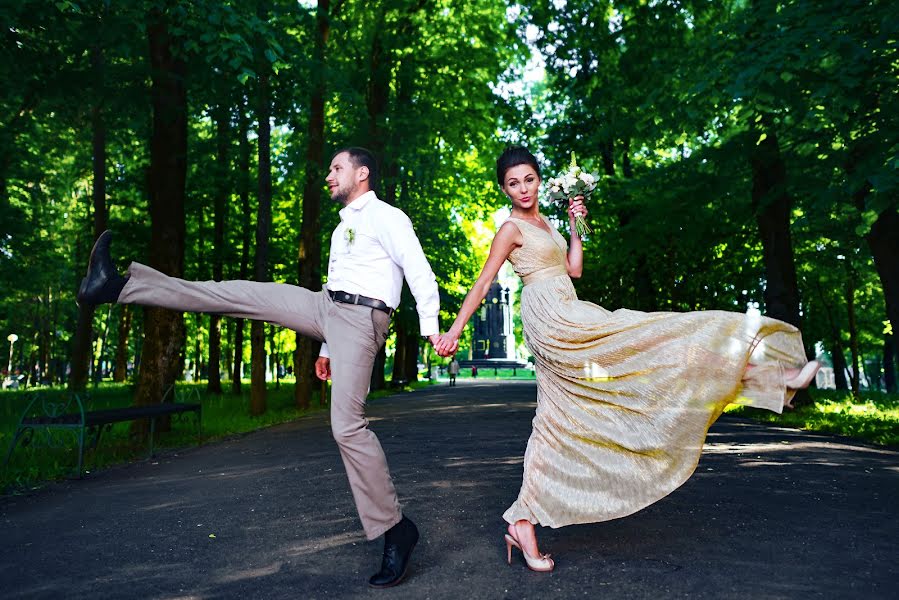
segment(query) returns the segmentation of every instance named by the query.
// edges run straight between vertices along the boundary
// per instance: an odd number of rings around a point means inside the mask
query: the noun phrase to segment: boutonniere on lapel
[[[352,227],[348,227],[345,232],[344,236],[347,243],[348,247],[351,247],[355,240],[355,232]]]

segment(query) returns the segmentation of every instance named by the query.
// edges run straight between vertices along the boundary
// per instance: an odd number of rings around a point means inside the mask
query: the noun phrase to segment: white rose
[[[581,173],[579,177],[582,181],[588,185],[592,185],[595,181],[592,175],[588,173],[584,172],[586,173]]]

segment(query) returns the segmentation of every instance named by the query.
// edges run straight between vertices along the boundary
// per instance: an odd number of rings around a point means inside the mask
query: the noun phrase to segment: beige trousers
[[[193,282],[171,277],[139,263],[132,263],[129,268],[130,277],[119,298],[120,303],[152,306],[181,311],[211,313],[270,322],[289,328],[305,336],[328,342],[332,375],[331,428],[343,460],[358,512],[367,538],[375,539],[401,520],[402,514],[383,450],[364,415],[364,407],[375,357],[387,336],[390,318],[385,312],[367,307],[334,302],[328,294],[286,284],[247,281]]]

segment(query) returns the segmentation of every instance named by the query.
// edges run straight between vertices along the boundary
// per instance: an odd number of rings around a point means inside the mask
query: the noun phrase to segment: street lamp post
[[[18,336],[15,334],[10,334],[7,338],[10,343],[10,349],[9,356],[8,367],[7,371],[10,377],[12,374],[12,369],[13,347],[14,343],[18,340]]]

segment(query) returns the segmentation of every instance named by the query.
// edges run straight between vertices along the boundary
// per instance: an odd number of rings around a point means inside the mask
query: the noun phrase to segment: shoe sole
[[[370,583],[369,584],[370,587],[376,589],[385,589],[389,588],[394,587],[402,583],[405,579],[409,571],[409,567],[411,566],[411,556],[417,544],[417,540],[416,543],[412,545],[409,554],[410,559],[405,568],[402,574],[394,581],[390,583],[382,585],[378,585]]]

